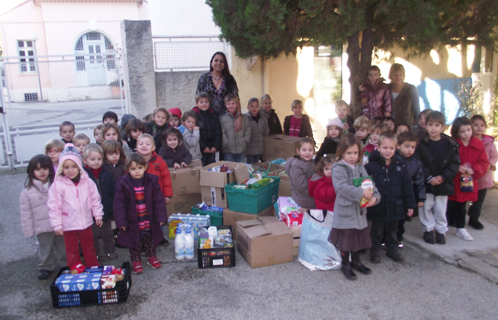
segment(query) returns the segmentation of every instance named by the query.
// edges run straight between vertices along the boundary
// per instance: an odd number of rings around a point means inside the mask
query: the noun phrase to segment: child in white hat
[[[339,141],[344,132],[344,125],[340,118],[337,117],[329,120],[326,127],[327,134],[319,150],[316,155],[315,162],[318,163],[324,154],[335,154]]]

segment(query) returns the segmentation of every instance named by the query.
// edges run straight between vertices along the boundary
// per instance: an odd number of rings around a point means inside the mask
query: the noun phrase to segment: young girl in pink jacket
[[[99,265],[94,247],[92,230],[93,218],[95,218],[95,222],[98,227],[102,226],[103,209],[100,196],[97,187],[84,170],[82,166],[82,159],[80,154],[75,148],[73,144],[68,143],[59,158],[59,166],[55,175],[55,180],[49,190],[48,205],[49,209],[50,223],[57,236],[58,235],[63,236],[66,248],[67,265],[72,269],[81,263],[79,252],[79,245],[83,253],[86,267],[95,266]]]

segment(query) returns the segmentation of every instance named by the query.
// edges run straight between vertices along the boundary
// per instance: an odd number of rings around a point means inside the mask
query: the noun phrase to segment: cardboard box
[[[293,156],[297,154],[296,150],[298,146],[298,143],[301,138],[297,137],[293,137],[280,134],[275,134],[264,137],[264,152],[262,156],[263,160],[266,161],[277,158],[288,158]]]
[[[200,202],[204,202],[210,206],[222,207],[223,208],[228,208],[228,204],[224,187],[222,188],[201,186],[201,195],[202,201]]]
[[[233,232],[233,236],[234,240],[237,240],[237,222],[240,221],[252,220],[256,219],[260,216],[274,216],[274,207],[272,206],[262,211],[258,215],[232,211],[226,208],[223,212],[223,225],[228,225],[232,226]]]
[[[291,197],[291,186],[290,179],[288,176],[284,175],[279,175],[278,173],[282,171],[285,171],[285,165],[273,164],[270,167],[270,169],[269,176],[273,176],[272,175],[280,177],[280,182],[278,196]]]
[[[264,216],[253,220],[237,221],[237,248],[239,252],[251,268],[255,268],[289,262],[293,262],[292,233],[288,227],[284,223],[277,220],[273,217],[268,217]]]
[[[247,167],[245,164],[225,161],[220,161],[201,168],[200,173],[200,181],[202,201],[211,206],[213,205],[219,207],[228,208],[228,204],[224,189],[225,185],[235,181],[234,169],[239,166]],[[210,169],[219,166],[225,164],[226,164],[230,172],[214,172],[208,170]]]
[[[176,195],[172,197],[172,201],[166,207],[168,216],[174,213],[191,213],[191,207],[201,202],[202,202],[201,193],[196,194]]]
[[[294,256],[298,256],[299,251],[300,237],[302,226],[300,225],[301,226],[291,227],[290,229],[293,235],[293,254]]]
[[[174,195],[197,194],[201,192],[199,183],[200,179],[200,170],[202,166],[201,161],[196,161],[191,163],[188,167],[179,169],[169,168],[172,182],[173,194]]]

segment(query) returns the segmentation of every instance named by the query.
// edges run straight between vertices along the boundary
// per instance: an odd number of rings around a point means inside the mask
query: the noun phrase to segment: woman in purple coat
[[[167,222],[167,215],[164,197],[159,184],[159,177],[146,173],[147,166],[147,162],[143,156],[136,153],[134,153],[127,158],[125,166],[127,174],[117,181],[116,186],[116,191],[114,199],[114,216],[117,227],[121,229],[117,239],[117,244],[121,246],[130,248],[130,252],[134,273],[139,273],[143,272],[141,261],[141,252],[144,251],[147,257],[147,263],[154,269],[161,267],[161,263],[156,256],[156,247],[160,244],[163,239],[163,234],[160,227]]]

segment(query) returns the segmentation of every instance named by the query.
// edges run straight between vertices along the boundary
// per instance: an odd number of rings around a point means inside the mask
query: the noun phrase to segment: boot
[[[352,268],[357,270],[358,271],[362,274],[367,275],[371,274],[371,269],[370,269],[363,265],[361,261],[360,262],[359,253],[357,252],[352,252],[351,255],[352,255],[352,259],[351,266]]]
[[[347,252],[341,251],[342,262],[341,269],[341,270],[346,278],[346,279],[351,280],[356,280],[357,278],[351,267],[349,259],[349,252]]]

